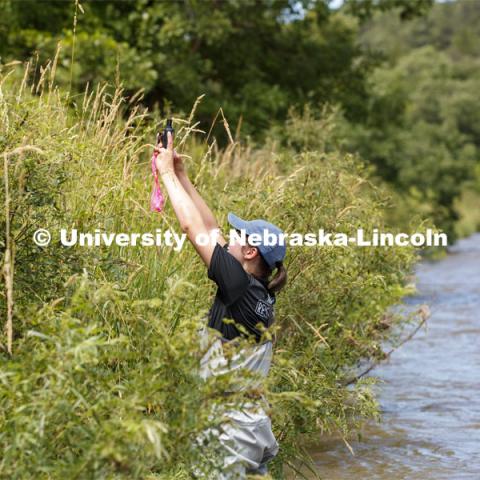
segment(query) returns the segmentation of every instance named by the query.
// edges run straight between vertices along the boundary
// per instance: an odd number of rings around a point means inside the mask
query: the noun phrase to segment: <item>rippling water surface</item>
[[[341,440],[324,440],[311,452],[322,478],[334,480],[370,479],[375,480],[397,479],[440,480],[480,479],[480,232],[452,246],[449,256],[438,262],[423,261],[416,268],[418,294],[405,302],[411,306],[427,303],[431,311],[427,329],[423,329],[409,342],[393,353],[389,361],[375,369],[373,374],[380,379],[379,396],[382,412],[382,421],[378,424],[373,422],[364,430],[362,442],[351,442],[356,456],[352,456]]]

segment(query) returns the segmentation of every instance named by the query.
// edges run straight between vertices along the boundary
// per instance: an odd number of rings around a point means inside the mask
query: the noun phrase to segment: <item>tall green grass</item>
[[[4,209],[0,237],[3,272],[0,302],[3,322],[12,326],[11,344],[2,336],[0,383],[0,476],[7,478],[188,478],[193,465],[206,455],[195,446],[194,438],[207,427],[219,422],[221,417],[209,418],[209,413],[229,408],[222,394],[235,379],[218,377],[202,383],[196,372],[202,353],[196,333],[212,301],[216,286],[207,279],[205,267],[190,245],[178,253],[167,247],[64,248],[59,244],[58,229],[64,227],[86,232],[152,232],[171,228],[181,234],[169,201],[162,215],[148,211],[151,188],[150,156],[157,120],[117,89],[98,84],[77,98],[65,95],[54,86],[55,61],[33,82],[21,65],[11,65],[0,73],[0,148],[4,165],[0,187]],[[272,478],[283,478],[283,465],[306,457],[301,445],[324,432],[337,432],[347,440],[363,420],[378,413],[368,380],[361,380],[352,387],[345,385],[361,361],[382,358],[381,342],[406,320],[388,313],[388,307],[401,301],[416,254],[412,248],[291,247],[285,260],[290,280],[276,302],[277,343],[270,377],[264,386],[281,450],[273,465]],[[289,232],[330,231],[352,233],[361,226],[366,232],[382,227],[389,192],[372,184],[369,169],[359,159],[319,147],[297,153],[272,141],[254,149],[229,133],[232,143],[223,151],[198,131],[193,112],[189,119],[176,119],[177,144],[186,157],[187,171],[227,232],[226,215],[230,210],[245,218],[265,218]],[[32,234],[38,228],[49,228],[54,238],[49,247],[34,246]],[[242,393],[230,399],[238,406],[247,399]],[[301,132],[295,130],[295,144],[301,141]]]

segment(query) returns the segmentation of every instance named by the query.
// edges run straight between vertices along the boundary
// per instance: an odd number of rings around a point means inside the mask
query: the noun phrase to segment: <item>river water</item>
[[[418,294],[405,300],[409,306],[428,304],[432,315],[427,321],[427,328],[422,328],[415,337],[393,353],[388,362],[376,368],[371,374],[382,380],[377,387],[382,415],[380,423],[370,422],[363,431],[362,442],[352,441],[353,457],[341,439],[324,439],[310,451],[320,476],[327,480],[405,480],[447,480],[480,479],[480,232],[453,245],[446,259],[434,262],[424,260],[416,266],[416,282]]]

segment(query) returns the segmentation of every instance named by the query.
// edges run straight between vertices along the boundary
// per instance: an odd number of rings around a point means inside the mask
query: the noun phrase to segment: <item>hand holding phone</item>
[[[174,136],[174,130],[172,124],[172,119],[167,119],[167,121],[166,126],[162,132],[157,134],[157,145],[160,143],[163,148],[167,148],[168,144],[168,140],[167,133],[170,132],[173,138]]]

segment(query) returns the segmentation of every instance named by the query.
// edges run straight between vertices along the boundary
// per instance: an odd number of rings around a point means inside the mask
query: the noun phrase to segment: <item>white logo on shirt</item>
[[[256,305],[255,312],[260,316],[264,318],[268,319],[270,315],[270,309],[271,307],[267,304],[260,300],[259,300]]]

